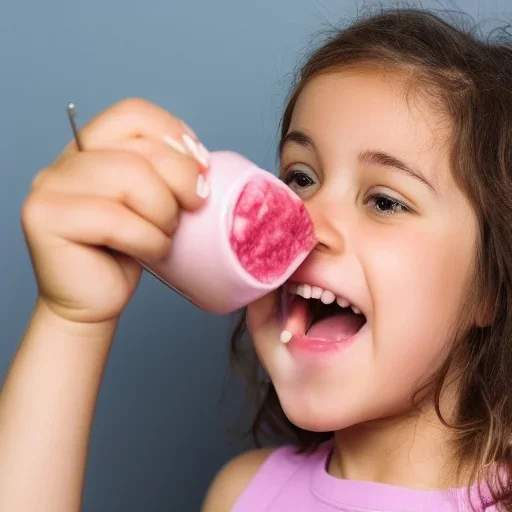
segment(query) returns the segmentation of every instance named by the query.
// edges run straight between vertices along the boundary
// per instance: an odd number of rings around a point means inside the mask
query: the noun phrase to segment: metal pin
[[[83,146],[80,139],[76,125],[75,119],[76,111],[74,102],[69,102],[67,106],[67,112],[73,134],[79,151],[83,151]]]
[[[83,145],[80,139],[75,119],[76,113],[76,108],[74,102],[69,102],[67,106],[67,112],[73,134],[79,151],[83,151],[84,149]],[[164,279],[152,270],[140,260],[136,258],[134,258],[146,271],[162,283],[174,291],[188,301],[193,304],[192,300],[186,295],[181,291],[169,283]]]

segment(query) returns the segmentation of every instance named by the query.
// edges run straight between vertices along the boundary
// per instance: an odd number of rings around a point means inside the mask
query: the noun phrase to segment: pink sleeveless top
[[[466,494],[467,488],[461,488],[438,491],[416,490],[372,482],[339,479],[327,473],[327,465],[332,449],[332,441],[326,441],[312,454],[296,454],[294,447],[288,445],[276,449],[264,462],[236,502],[232,512],[424,512],[471,512]],[[476,510],[489,512],[498,510],[493,505]],[[472,490],[472,496],[478,496],[476,486]],[[474,505],[479,502],[474,498]]]

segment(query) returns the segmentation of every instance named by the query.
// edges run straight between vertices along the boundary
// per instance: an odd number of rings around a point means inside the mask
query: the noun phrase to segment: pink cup
[[[206,175],[210,185],[210,194],[203,207],[194,212],[182,211],[178,228],[174,235],[169,254],[160,262],[145,266],[146,270],[200,308],[213,313],[230,313],[254,301],[282,285],[306,258],[315,245],[312,221],[300,198],[275,176],[263,170],[239,154],[227,151],[211,152],[211,163]]]

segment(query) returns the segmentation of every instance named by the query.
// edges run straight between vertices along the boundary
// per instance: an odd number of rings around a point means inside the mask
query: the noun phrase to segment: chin
[[[357,400],[347,400],[346,397],[336,396],[328,390],[284,387],[280,387],[278,383],[273,383],[284,413],[291,423],[302,429],[314,432],[327,432],[340,430],[364,421],[368,419],[368,410],[361,399]]]
[[[315,418],[307,415],[299,411],[297,415],[285,414],[290,421],[292,423],[303,430],[320,433],[337,431],[352,425],[350,424],[346,424],[335,418],[332,419],[323,417],[319,418]]]

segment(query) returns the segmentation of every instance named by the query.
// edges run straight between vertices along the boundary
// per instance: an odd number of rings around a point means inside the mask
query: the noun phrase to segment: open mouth
[[[366,316],[358,308],[354,306],[345,298],[337,296],[329,290],[323,290],[317,287],[306,285],[287,284],[283,287],[281,304],[284,329],[281,335],[281,340],[285,343],[291,340],[294,335],[302,338],[336,342],[343,341],[353,337],[366,323]]]

